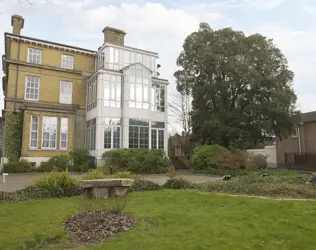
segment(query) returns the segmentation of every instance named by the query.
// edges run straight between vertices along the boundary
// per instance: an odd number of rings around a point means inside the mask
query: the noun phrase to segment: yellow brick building
[[[3,79],[4,106],[3,115],[5,119],[5,139],[4,151],[5,157],[9,157],[13,150],[18,150],[19,156],[37,164],[49,157],[69,152],[74,148],[85,148],[85,126],[86,82],[94,71],[94,57],[97,52],[89,50],[30,37],[22,36],[21,31],[24,25],[24,20],[21,16],[13,15],[11,21],[13,28],[13,33],[5,33],[5,54],[3,58],[3,70],[5,75]],[[13,114],[22,114],[23,119],[22,138],[18,149],[11,149],[8,141],[19,139],[17,138],[8,138],[9,130],[11,126],[10,120],[6,118]]]
[[[2,59],[4,75],[3,79],[4,105],[3,115],[4,119],[4,156],[10,160],[26,159],[37,165],[53,156],[69,153],[73,148],[86,148],[99,164],[103,164],[102,155],[104,151],[120,148],[161,149],[167,150],[167,126],[168,122],[167,103],[167,80],[158,78],[157,66],[156,61],[158,53],[125,46],[124,42],[125,32],[111,27],[104,27],[104,44],[95,51],[20,35],[24,25],[24,20],[21,16],[13,15],[11,21],[13,29],[12,33],[5,33],[5,54]]]

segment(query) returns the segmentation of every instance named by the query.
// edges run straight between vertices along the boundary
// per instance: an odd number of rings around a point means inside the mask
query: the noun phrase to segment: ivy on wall
[[[6,112],[5,115],[5,124],[4,145],[4,155],[8,160],[10,162],[18,161],[21,155],[22,142],[23,128],[23,112],[18,111],[20,112],[15,113],[11,112]]]

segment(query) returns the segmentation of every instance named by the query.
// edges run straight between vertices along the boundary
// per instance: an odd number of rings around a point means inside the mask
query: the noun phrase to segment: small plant
[[[167,180],[167,181],[163,186],[164,188],[171,189],[187,189],[192,188],[193,185],[189,182],[181,178],[173,178],[175,179],[171,179]]]
[[[74,150],[70,152],[70,156],[71,156],[73,160],[73,164],[76,169],[81,170],[82,170],[81,166],[87,166],[88,159],[89,155],[89,152],[85,149],[74,149]],[[82,169],[85,170],[86,170],[86,168]],[[84,172],[83,170],[82,172]]]
[[[148,191],[152,191],[161,189],[161,186],[153,182],[145,180],[137,179],[129,189],[129,191],[134,192]]]
[[[175,178],[177,174],[176,171],[175,167],[171,165],[167,168],[167,176],[172,179],[173,178]]]
[[[82,191],[79,187],[78,180],[70,176],[68,172],[53,172],[42,176],[36,180],[35,185],[35,186],[43,191],[47,192],[51,197],[58,197],[71,196],[79,194]]]
[[[206,168],[212,167],[216,167],[217,159],[220,154],[224,153],[229,152],[227,149],[219,145],[215,144],[216,145],[204,146],[199,146],[194,149],[191,160],[191,164],[195,170],[208,169]]]
[[[104,173],[104,169],[102,168],[97,168],[95,169],[89,170],[85,176],[82,178],[85,180],[104,179],[106,178],[106,175]]]
[[[40,166],[38,167],[37,171],[40,172],[47,172],[58,171],[60,172],[65,171],[68,169],[72,169],[73,165],[73,161],[71,157],[68,155],[58,155],[60,156],[55,156],[50,158],[47,162],[42,162]]]
[[[265,169],[267,166],[267,157],[263,155],[257,154],[249,154],[248,159],[246,166],[247,169]]]
[[[127,171],[122,171],[124,172],[119,172],[115,173],[115,177],[118,178],[128,178],[133,179],[137,176],[131,172]]]
[[[95,198],[88,198],[85,196],[81,196],[81,201],[79,207],[79,209],[80,213],[84,213],[97,211],[101,211],[107,213],[121,214],[125,207],[126,207],[127,201],[125,198],[119,198],[108,200],[101,199]]]
[[[6,173],[25,173],[36,172],[36,169],[31,163],[24,159],[19,160],[21,161],[15,161],[17,162],[12,161],[6,164],[4,164],[3,169],[2,171]]]

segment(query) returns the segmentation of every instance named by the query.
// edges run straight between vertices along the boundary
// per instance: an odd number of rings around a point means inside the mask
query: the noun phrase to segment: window
[[[39,116],[31,116],[31,120],[30,137],[30,143],[29,147],[32,148],[36,149],[38,146],[38,130],[39,120]]]
[[[86,138],[87,150],[95,150],[96,148],[96,118],[93,119],[88,121],[87,122],[87,129]]]
[[[40,79],[39,77],[27,76],[26,79],[25,97],[26,100],[33,100],[38,101],[39,99],[39,93],[40,83]]]
[[[122,78],[121,76],[113,75],[104,75],[105,80],[104,83],[104,106],[109,107],[113,107],[120,108],[121,106],[121,84]]]
[[[52,117],[44,116],[43,119],[43,123],[42,142],[42,148],[51,149],[56,149],[57,128],[57,117]]]
[[[97,105],[97,89],[98,75],[97,75],[93,77],[88,81],[87,92],[87,109],[88,111],[94,109]]]
[[[61,57],[61,68],[69,69],[73,69],[74,63],[74,56],[70,55],[69,55],[62,54]]]
[[[148,149],[149,147],[149,123],[148,121],[133,119],[129,119],[129,148],[135,148]]]
[[[298,138],[299,134],[299,127],[296,125],[295,125],[292,132],[292,138]]]
[[[142,66],[138,64],[133,66],[129,68],[128,73],[128,85],[130,86],[129,107],[133,108],[148,109],[149,107],[149,100],[148,96],[149,90],[149,82],[150,72]]]
[[[61,126],[60,131],[61,129],[60,136],[60,149],[67,149],[68,141],[68,118],[61,118]]]
[[[119,148],[120,148],[120,139],[121,141],[120,134],[121,128],[120,123],[121,125],[120,119],[115,119],[106,118],[104,121],[105,126],[104,131],[104,149]]]
[[[151,148],[154,149],[164,149],[164,133],[165,123],[161,122],[152,122],[151,139]]]
[[[151,91],[151,107],[152,111],[159,112],[165,112],[165,85],[164,83],[160,83],[154,82],[156,83],[153,83]]]
[[[60,81],[60,103],[67,104],[72,104],[72,82],[62,81]]]
[[[29,48],[28,49],[28,60],[26,60],[30,63],[39,64],[41,64],[41,51],[42,53],[41,49]]]

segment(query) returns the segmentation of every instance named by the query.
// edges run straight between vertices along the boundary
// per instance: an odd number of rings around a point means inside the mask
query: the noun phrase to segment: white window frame
[[[30,48],[32,47],[28,48],[28,52],[27,61],[29,63],[37,64],[41,64],[42,50],[38,48]],[[31,61],[30,57],[32,54],[32,59],[35,58],[35,60],[33,61]],[[35,52],[36,51],[40,53],[38,54],[33,52]],[[39,58],[36,57],[40,56],[39,57]],[[37,61],[38,59],[38,63]]]
[[[60,149],[67,150],[68,146],[68,135],[69,123],[69,119],[65,117],[63,117],[61,118],[60,129]],[[66,134],[66,141],[61,139],[63,134]],[[63,133],[63,125],[66,129],[67,127],[67,132],[65,133]],[[62,147],[62,142],[64,142],[65,141],[66,143],[66,147]],[[63,121],[67,122],[65,123],[67,124],[63,124]]]
[[[39,124],[39,116],[35,115],[31,115],[30,124],[30,133],[29,144],[29,148],[33,149],[37,149],[38,147],[38,140]],[[32,147],[32,133],[36,133],[36,146],[34,147]],[[33,122],[33,118],[36,117],[37,117],[37,130],[33,130],[32,128]]]
[[[43,116],[42,121],[42,133],[41,148],[44,149],[53,150],[57,148],[57,143],[58,127],[58,117],[47,116]],[[56,134],[55,139],[56,137],[55,146],[56,147],[49,147],[50,137],[50,133],[49,136],[48,143],[48,147],[44,147],[43,144],[44,139],[42,138],[44,138],[43,134],[45,133],[44,130],[44,125],[45,125],[44,121],[46,117],[51,118],[55,118],[56,120]]]
[[[61,68],[73,70],[74,68],[74,56],[72,55],[65,54],[61,54]],[[69,58],[72,58],[72,60],[69,60]]]
[[[72,86],[72,82],[66,81],[60,81],[60,88],[59,103],[64,104],[72,104],[72,94],[73,90]],[[69,92],[62,92],[62,85],[65,84],[69,84],[70,86],[71,91]],[[66,96],[69,95],[66,99],[68,99],[68,101],[64,101],[64,96]]]
[[[164,128],[152,128],[151,131],[155,131],[156,131],[156,143],[155,148],[152,146],[154,145],[151,145],[151,149],[160,149],[164,149],[164,138],[163,140],[163,144],[162,148],[159,148],[159,131],[162,131],[164,136],[165,130]],[[151,144],[152,142],[152,138],[151,139]],[[151,136],[152,136],[152,132],[151,132]]]
[[[293,140],[294,139],[298,138],[299,134],[299,126],[297,125],[295,125],[293,129],[292,136]]]
[[[25,94],[24,99],[26,100],[39,101],[40,89],[40,77],[32,76],[26,76],[25,85]],[[32,89],[37,90],[37,97],[38,95],[37,99],[33,98],[27,98],[27,89]],[[38,88],[32,87],[28,87],[28,80],[31,79],[29,80],[33,79],[31,78],[38,79]],[[35,85],[35,82],[34,83]]]

